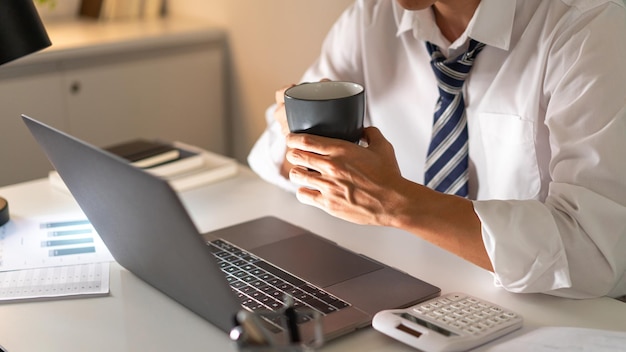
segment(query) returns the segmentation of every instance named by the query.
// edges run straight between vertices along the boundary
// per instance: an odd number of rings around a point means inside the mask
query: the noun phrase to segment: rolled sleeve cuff
[[[518,293],[545,292],[571,287],[571,283],[566,253],[559,237],[553,234],[558,233],[550,212],[540,202],[530,201],[498,201],[474,201],[474,209],[482,224],[482,236],[484,244],[494,270],[494,282],[496,286],[500,286],[509,291]]]

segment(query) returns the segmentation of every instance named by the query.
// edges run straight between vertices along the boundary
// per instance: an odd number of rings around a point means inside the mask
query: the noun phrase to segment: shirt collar
[[[453,50],[464,45],[468,37],[497,48],[508,50],[510,45],[516,4],[516,0],[482,0],[467,28],[464,34],[454,43],[450,43],[441,33],[436,25],[434,15],[431,8],[423,10],[415,11],[403,10],[398,25],[397,36],[409,31],[412,31],[414,37],[419,40],[429,41],[443,48]]]
[[[469,36],[474,39],[487,45],[505,50],[509,50],[512,35],[515,11],[517,0],[482,0],[468,28]]]

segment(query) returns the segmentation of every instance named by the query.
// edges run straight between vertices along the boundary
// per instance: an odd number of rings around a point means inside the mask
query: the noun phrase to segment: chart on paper
[[[83,218],[44,218],[14,219],[0,229],[0,271],[27,269],[82,264],[112,261],[112,256],[89,221]]]

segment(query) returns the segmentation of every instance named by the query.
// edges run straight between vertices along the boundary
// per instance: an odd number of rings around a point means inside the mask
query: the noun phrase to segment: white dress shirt
[[[469,134],[470,175],[470,197],[482,225],[483,240],[495,272],[495,283],[512,292],[541,292],[568,297],[620,296],[626,294],[626,39],[626,9],[622,0],[482,0],[465,33],[451,44],[440,33],[431,10],[407,11],[391,0],[359,0],[340,17],[326,38],[319,58],[304,75],[302,81],[317,81],[323,78],[354,81],[366,86],[367,102],[366,124],[378,127],[394,147],[403,177],[419,183],[423,182],[424,165],[432,128],[434,107],[438,96],[436,81],[430,66],[425,41],[434,42],[449,56],[455,56],[464,51],[470,37],[487,45],[477,59],[464,88]],[[250,166],[265,179],[292,190],[295,186],[278,174],[286,149],[279,127],[273,120],[271,106],[267,113],[268,127],[255,145],[248,158]]]

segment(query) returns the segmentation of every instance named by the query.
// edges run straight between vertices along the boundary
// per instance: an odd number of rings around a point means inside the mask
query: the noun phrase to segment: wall
[[[264,110],[273,103],[275,90],[290,83],[297,83],[304,70],[314,61],[324,38],[330,27],[341,13],[354,0],[168,0],[168,10],[170,14],[203,18],[225,29],[228,33],[232,68],[230,80],[231,100],[231,121],[232,135],[231,154],[243,163],[253,144],[265,127]]]

